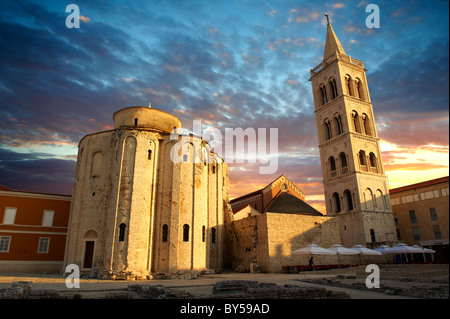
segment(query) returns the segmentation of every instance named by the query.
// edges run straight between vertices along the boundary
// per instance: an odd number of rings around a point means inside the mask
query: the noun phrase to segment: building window
[[[355,81],[356,90],[356,94],[358,98],[364,100],[363,87],[362,81],[358,78],[356,78]]]
[[[360,166],[366,166],[366,157],[365,152],[361,150],[359,153],[359,162]]]
[[[348,167],[346,155],[345,153],[341,152],[339,155],[340,162],[341,166],[342,174],[344,174],[348,172]]]
[[[348,95],[353,96],[354,96],[353,87],[352,89],[353,83],[352,85],[353,81],[352,78],[348,75],[346,75],[345,80],[347,92]]]
[[[364,130],[364,134],[371,136],[370,122],[368,116],[366,114],[362,114],[361,116],[362,122],[362,129]]]
[[[205,226],[202,226],[202,242],[205,242],[206,240],[206,230]]]
[[[420,236],[419,229],[418,227],[413,227],[412,229],[413,235],[413,239],[416,240],[420,240]]]
[[[0,239],[0,252],[9,252],[9,250],[11,238],[10,236],[1,236]]]
[[[440,226],[438,225],[433,225],[433,230],[435,239],[442,239],[441,231],[440,230]]]
[[[354,131],[358,133],[361,133],[360,120],[358,113],[355,111],[354,110],[351,114],[351,116],[353,124]]]
[[[42,226],[47,227],[51,227],[53,225],[54,211],[52,210],[44,210],[43,218],[42,222]]]
[[[13,207],[7,207],[6,206],[3,220],[3,224],[12,225],[14,224],[17,210],[17,208]]]
[[[411,210],[409,211],[410,219],[411,223],[413,224],[417,223],[416,214],[415,215],[415,210]]]
[[[400,240],[401,240],[401,236],[400,231],[399,229],[396,229],[397,239]]]
[[[119,242],[123,242],[125,238],[125,233],[126,225],[123,223],[122,222],[119,226]]]
[[[437,213],[435,208],[433,207],[429,209],[430,213],[431,220],[433,221],[437,221],[438,219]]]
[[[339,213],[341,210],[340,200],[339,195],[338,193],[333,193],[333,195],[332,196],[335,208],[335,213]]]
[[[329,86],[331,93],[331,99],[335,99],[338,96],[336,83],[335,79],[331,79],[329,82]]]
[[[325,136],[326,140],[328,140],[332,138],[332,131],[331,122],[329,120],[325,120],[324,124],[325,132]]]
[[[134,121],[134,126],[137,126],[138,124],[138,118],[135,118]]]
[[[374,229],[370,229],[370,232],[371,242],[376,242],[376,238]]]
[[[325,105],[327,102],[327,96],[326,89],[324,85],[321,85],[319,88],[319,94],[321,105]]]
[[[162,242],[167,242],[168,240],[168,225],[166,224],[164,224],[162,228]]]
[[[91,175],[92,178],[99,177],[103,168],[102,157],[102,153],[99,151],[95,153],[92,158]]]
[[[353,210],[353,205],[352,196],[350,190],[348,190],[348,189],[344,191],[344,197],[346,198],[346,202],[348,210]]]
[[[212,243],[216,243],[216,228],[212,228],[211,231],[211,241]]]
[[[151,160],[152,158],[152,151],[150,148],[148,151],[148,160]]]
[[[41,237],[39,240],[38,251],[38,253],[48,253],[49,247],[50,238]]]
[[[331,176],[336,176],[336,163],[334,157],[330,156],[332,157],[329,157],[330,168]]]
[[[342,134],[343,133],[343,129],[341,115],[337,115],[334,119],[336,130],[336,134],[337,136]]]
[[[183,240],[184,242],[188,242],[189,240],[189,228],[190,228],[188,224],[184,224],[183,227]]]

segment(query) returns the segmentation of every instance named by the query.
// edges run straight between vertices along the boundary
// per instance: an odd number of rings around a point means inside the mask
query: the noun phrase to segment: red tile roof
[[[389,190],[389,193],[392,194],[401,192],[411,190],[418,188],[434,185],[442,183],[449,182],[449,176],[445,177],[444,177],[427,181],[409,185]]]

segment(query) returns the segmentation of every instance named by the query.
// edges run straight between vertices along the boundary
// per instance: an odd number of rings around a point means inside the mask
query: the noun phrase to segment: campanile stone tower
[[[381,157],[380,147],[363,62],[354,59],[346,54],[330,23],[328,22],[323,62],[310,71],[314,101],[316,122],[325,195],[327,215],[338,217],[342,244],[346,246],[361,244],[371,247],[386,243],[391,243],[397,240],[387,181]]]

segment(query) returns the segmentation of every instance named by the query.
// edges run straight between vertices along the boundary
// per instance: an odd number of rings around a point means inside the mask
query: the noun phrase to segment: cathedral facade
[[[114,113],[114,129],[85,136],[80,142],[65,257],[65,265],[77,264],[83,272],[89,273],[93,277],[108,278],[125,275],[145,278],[154,273],[172,274],[187,271],[200,271],[208,269],[221,270],[223,262],[224,212],[227,208],[228,168],[221,158],[211,152],[207,143],[199,137],[172,133],[181,130],[182,124],[178,117],[149,107],[130,107]]]

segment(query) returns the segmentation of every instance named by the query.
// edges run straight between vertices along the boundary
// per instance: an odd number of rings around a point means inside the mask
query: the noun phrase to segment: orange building
[[[449,261],[449,176],[389,190],[392,207],[394,213],[398,239],[409,245],[418,245],[435,250],[436,252],[433,256],[434,260],[439,261]]]
[[[0,185],[0,272],[13,272],[60,271],[63,264],[71,201],[71,195],[58,195],[14,190]]]

